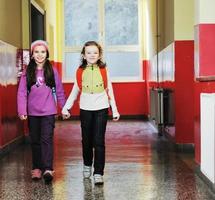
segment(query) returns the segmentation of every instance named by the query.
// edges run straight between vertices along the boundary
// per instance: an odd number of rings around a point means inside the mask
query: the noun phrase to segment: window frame
[[[123,78],[121,77],[117,77],[111,78],[113,83],[114,82],[141,82],[145,81],[142,76],[143,72],[142,62],[143,58],[143,24],[142,26],[143,20],[143,12],[141,8],[143,7],[143,0],[137,0],[138,2],[138,40],[139,44],[137,45],[116,45],[106,46],[105,43],[105,0],[98,0],[98,5],[99,9],[98,14],[99,18],[98,25],[99,23],[98,38],[98,42],[102,47],[105,55],[105,52],[138,52],[139,54],[139,72],[138,76],[133,77],[129,77],[123,76]],[[64,83],[67,83],[74,82],[74,78],[67,78],[65,74],[66,70],[65,61],[65,54],[68,53],[79,53],[81,52],[82,46],[65,46],[65,34],[64,34],[62,39],[63,43],[63,52],[62,75],[62,79]],[[66,31],[65,30],[65,15],[63,14],[63,26],[62,30]],[[63,13],[66,13],[64,11],[64,5],[63,7]],[[63,0],[63,4],[64,4],[64,0]]]

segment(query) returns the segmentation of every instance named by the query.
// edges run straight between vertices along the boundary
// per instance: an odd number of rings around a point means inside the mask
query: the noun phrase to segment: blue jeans
[[[55,117],[54,115],[50,115],[48,116],[28,116],[28,122],[30,134],[31,145],[32,151],[32,169],[50,170],[53,170],[53,138],[55,123]]]
[[[95,111],[92,111],[80,110],[81,127],[82,131],[82,149],[84,165],[88,166],[92,166],[94,160],[94,174],[99,174],[103,175],[104,171],[105,161],[105,134],[108,116],[108,108],[106,109],[99,110]]]

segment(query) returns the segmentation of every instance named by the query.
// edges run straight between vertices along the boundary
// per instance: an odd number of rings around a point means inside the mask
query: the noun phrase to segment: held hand
[[[27,120],[27,115],[21,115],[18,117],[22,120]]]
[[[63,121],[65,119],[69,119],[70,118],[70,114],[64,114],[62,115]]]
[[[113,117],[113,121],[118,121],[120,117],[120,114],[119,116]]]
[[[65,108],[63,108],[61,112],[63,120],[70,118],[70,116],[71,116],[69,111]]]

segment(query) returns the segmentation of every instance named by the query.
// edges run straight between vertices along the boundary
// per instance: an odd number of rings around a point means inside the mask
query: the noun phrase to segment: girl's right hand
[[[66,119],[70,118],[70,113],[66,114],[63,114],[62,116],[63,120]]]
[[[70,116],[71,116],[69,111],[67,109],[63,108],[61,112],[63,120],[66,119],[70,118]]]
[[[22,120],[27,120],[27,115],[21,115],[18,117]]]

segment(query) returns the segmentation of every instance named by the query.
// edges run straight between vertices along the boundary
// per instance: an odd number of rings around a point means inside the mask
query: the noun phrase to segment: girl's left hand
[[[21,115],[18,117],[22,120],[27,120],[27,115]]]
[[[118,121],[120,117],[120,114],[119,116],[113,117],[113,121]]]

